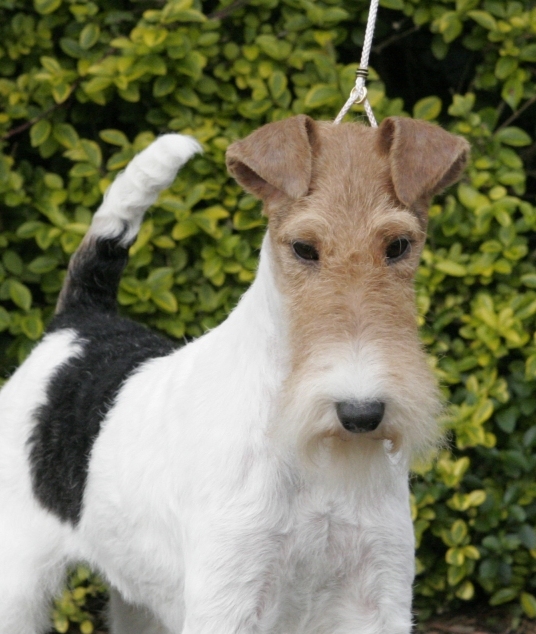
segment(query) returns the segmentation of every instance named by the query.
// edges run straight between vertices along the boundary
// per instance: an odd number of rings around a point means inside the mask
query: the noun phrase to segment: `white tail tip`
[[[123,172],[119,174],[106,192],[102,203],[95,215],[90,230],[92,234],[98,236],[115,237],[125,232],[121,240],[124,245],[129,244],[137,234],[145,212],[155,201],[160,191],[170,186],[179,170],[194,154],[202,152],[201,146],[193,137],[177,134],[165,134],[157,139],[144,150],[134,157]]]

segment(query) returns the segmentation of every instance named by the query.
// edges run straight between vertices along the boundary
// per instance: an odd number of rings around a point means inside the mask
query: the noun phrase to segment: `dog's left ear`
[[[465,139],[447,132],[438,126],[423,121],[399,117],[392,117],[384,119],[378,129],[380,151],[388,156],[395,193],[400,202],[409,208],[419,203],[428,204],[431,197],[459,179],[467,162],[470,146]]]
[[[291,199],[297,199],[307,194],[311,180],[312,164],[312,144],[314,136],[314,121],[306,115],[299,115],[285,120],[267,124],[254,132],[244,139],[234,143],[227,149],[226,160],[228,169],[243,188],[264,201],[282,194]]]

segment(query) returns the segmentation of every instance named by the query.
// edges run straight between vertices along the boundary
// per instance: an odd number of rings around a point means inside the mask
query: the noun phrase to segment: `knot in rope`
[[[371,0],[371,4],[368,18],[360,65],[356,72],[356,80],[349,97],[338,115],[334,121],[334,124],[339,124],[354,103],[363,103],[367,116],[372,127],[377,127],[377,123],[367,97],[367,90],[365,86],[366,79],[368,75],[368,65],[378,8],[379,0]]]

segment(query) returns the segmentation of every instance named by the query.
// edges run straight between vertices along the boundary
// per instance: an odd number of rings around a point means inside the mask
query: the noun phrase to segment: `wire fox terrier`
[[[409,507],[408,466],[413,456],[433,445],[437,438],[438,393],[417,335],[413,280],[425,236],[430,197],[459,178],[469,150],[466,141],[426,122],[390,117],[375,129],[352,123],[336,126],[301,115],[265,126],[229,147],[226,160],[231,173],[246,190],[262,200],[269,222],[256,279],[225,323],[181,348],[116,313],[116,294],[121,274],[145,211],[199,145],[189,137],[165,134],[135,158],[111,186],[81,246],[72,259],[55,316],[43,340],[3,388],[0,397],[0,634],[38,634],[47,630],[51,597],[61,588],[67,566],[82,559],[101,572],[111,587],[110,624],[112,634],[409,634],[411,627],[411,600],[414,571],[414,539]]]

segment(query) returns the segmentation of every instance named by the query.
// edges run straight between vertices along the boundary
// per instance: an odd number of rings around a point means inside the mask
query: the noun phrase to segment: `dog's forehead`
[[[364,125],[355,123],[336,125],[321,121],[317,127],[311,188],[311,192],[337,197],[337,201],[343,205],[366,204],[391,193],[392,189],[388,158],[380,150],[378,140],[378,130]]]
[[[388,159],[378,146],[378,131],[362,124],[344,124],[336,126],[328,122],[317,122],[312,142],[313,152],[313,164],[309,193],[288,207],[284,206],[271,215],[271,226],[285,238],[294,233],[317,239],[321,237],[325,243],[347,244],[348,248],[354,248],[357,237],[367,235],[385,216],[385,212],[399,207],[393,192]]]

